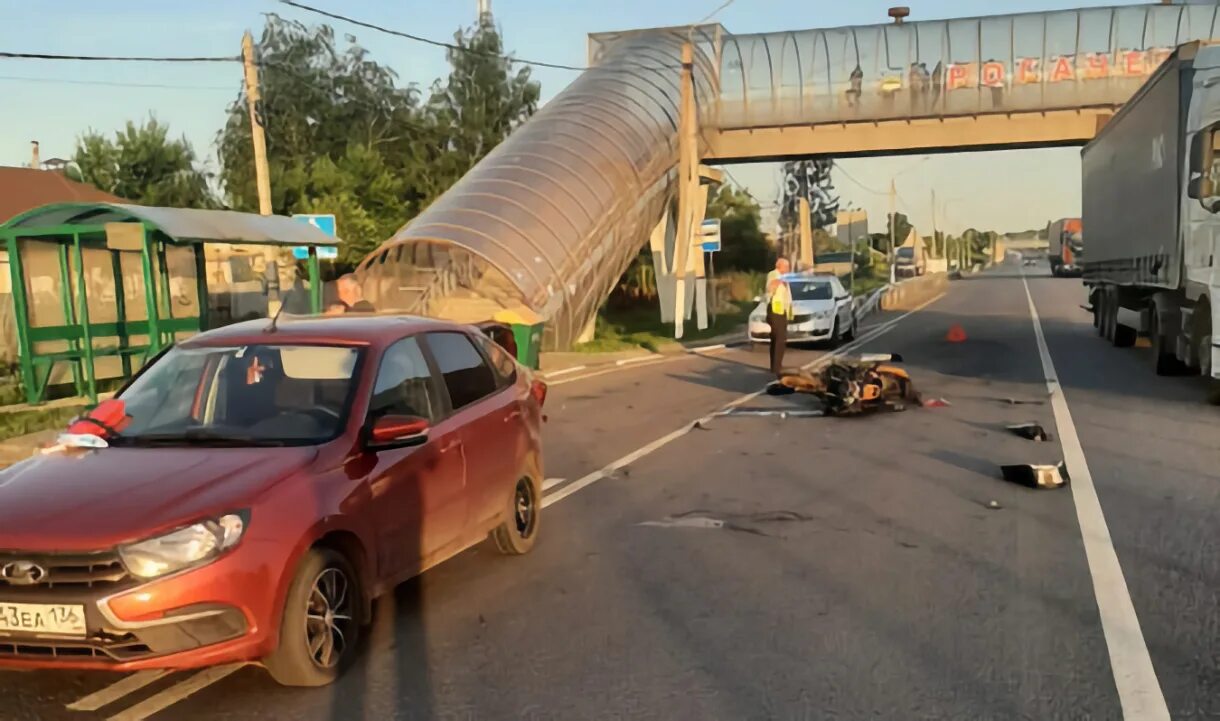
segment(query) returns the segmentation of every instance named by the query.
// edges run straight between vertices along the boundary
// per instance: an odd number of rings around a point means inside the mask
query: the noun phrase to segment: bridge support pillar
[[[684,321],[689,317],[688,290],[696,266],[691,255],[697,256],[698,266],[702,266],[702,252],[691,247],[698,241],[697,227],[701,226],[706,205],[706,188],[701,185],[699,173],[698,120],[693,81],[693,48],[690,42],[683,44],[680,89],[681,94],[679,112],[678,222],[673,268],[675,276],[674,308],[675,338],[681,338],[684,333]]]

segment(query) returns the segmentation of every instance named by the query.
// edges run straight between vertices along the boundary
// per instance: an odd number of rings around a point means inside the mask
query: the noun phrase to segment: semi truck
[[[1133,346],[1140,337],[1148,339],[1157,374],[1198,373],[1205,378],[1207,400],[1220,405],[1220,340],[1214,332],[1220,319],[1220,274],[1216,266],[1220,245],[1220,46],[1197,42],[1179,46],[1122,109],[1117,112],[1082,150],[1083,226],[1089,228],[1088,248],[1083,264],[1083,277],[1097,333],[1116,346]]]
[[[1048,259],[1053,277],[1079,277],[1082,273],[1083,247],[1082,224],[1080,218],[1064,218],[1050,223],[1047,230],[1048,246]]]

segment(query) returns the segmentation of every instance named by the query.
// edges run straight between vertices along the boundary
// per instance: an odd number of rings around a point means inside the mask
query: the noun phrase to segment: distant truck
[[[925,275],[927,267],[927,256],[923,241],[913,228],[902,246],[898,247],[895,252],[895,277],[913,277]]]
[[[1082,151],[1083,226],[1089,228],[1088,250],[1083,263],[1083,275],[1097,332],[1116,346],[1132,346],[1140,335],[1149,338],[1157,374],[1200,373],[1206,378],[1208,400],[1220,404],[1220,346],[1215,330],[1220,319],[1220,190],[1220,153],[1220,46],[1195,43],[1180,46]]]
[[[1048,224],[1047,235],[1049,244],[1048,255],[1052,275],[1056,277],[1078,277],[1082,275],[1083,246],[1082,223],[1080,218],[1064,218]]]

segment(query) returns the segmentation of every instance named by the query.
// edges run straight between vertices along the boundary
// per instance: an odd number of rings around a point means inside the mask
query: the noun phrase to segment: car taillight
[[[535,380],[531,383],[530,394],[537,403],[540,409],[544,405],[547,393],[547,387],[545,383],[539,380]]]

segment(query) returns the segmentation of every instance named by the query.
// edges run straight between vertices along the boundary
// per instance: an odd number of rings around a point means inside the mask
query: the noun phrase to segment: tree
[[[484,13],[474,28],[454,34],[454,44],[458,47],[446,53],[452,69],[446,83],[435,82],[428,105],[433,122],[445,132],[446,140],[440,158],[440,172],[452,184],[536,111],[540,96],[540,85],[531,79],[530,67],[524,66],[514,72],[514,63],[505,56],[502,40],[489,15]]]
[[[456,45],[471,52],[451,51],[449,57],[453,70],[446,83],[436,82],[426,102],[417,86],[398,87],[396,73],[372,60],[352,36],[345,36],[346,48],[340,48],[332,29],[325,25],[314,27],[269,14],[258,46],[262,103],[260,109],[266,131],[273,211],[280,214],[311,212],[334,213],[343,243],[339,263],[351,267],[427,206],[536,109],[540,90],[526,69],[513,75],[511,61],[498,57],[503,43],[488,20],[473,29],[458,32]],[[231,205],[242,210],[258,209],[247,105],[244,95],[233,102],[218,140],[224,186]]]
[[[760,227],[760,209],[756,200],[745,191],[725,183],[709,201],[705,216],[710,219],[716,218],[721,220],[722,249],[716,259],[718,267],[723,270],[765,270],[771,261],[772,252]]]
[[[894,247],[900,247],[909,234],[913,226],[909,221],[909,217],[900,212],[896,212],[887,219],[887,244],[890,238],[893,238]],[[890,234],[891,228],[893,232]]]
[[[90,130],[79,138],[73,159],[80,169],[81,179],[102,190],[134,202],[147,205],[195,208],[217,207],[217,201],[210,188],[212,175],[199,167],[193,148],[185,138],[169,139],[169,127],[150,117],[144,125],[138,126],[131,121],[110,140],[97,131]]]

